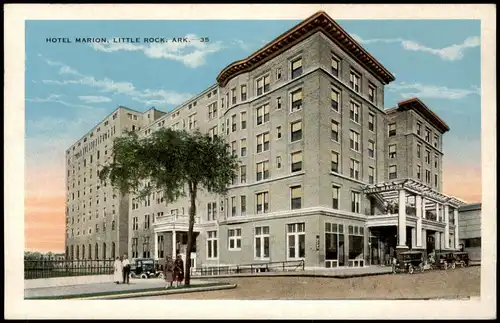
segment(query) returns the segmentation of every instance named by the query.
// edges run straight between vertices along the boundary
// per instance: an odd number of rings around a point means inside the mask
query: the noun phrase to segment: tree
[[[191,252],[193,248],[193,230],[196,212],[196,199],[200,190],[205,190],[211,193],[226,195],[228,186],[236,174],[238,165],[236,157],[231,155],[228,144],[221,138],[217,136],[213,138],[199,132],[190,133],[162,128],[148,137],[140,138],[133,132],[129,132],[124,136],[115,139],[112,151],[112,160],[98,172],[101,181],[109,180],[112,186],[123,194],[132,193],[139,199],[144,199],[154,192],[162,192],[166,203],[172,202],[181,197],[188,195],[190,201],[187,252],[185,267],[185,284],[190,285]]]

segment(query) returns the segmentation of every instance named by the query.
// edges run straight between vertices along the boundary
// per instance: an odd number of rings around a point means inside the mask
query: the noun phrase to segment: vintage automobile
[[[393,274],[401,272],[406,272],[412,274],[417,270],[423,273],[424,269],[424,256],[423,252],[419,251],[408,251],[404,252],[401,252],[395,260],[393,264]]]
[[[456,260],[453,252],[451,251],[442,250],[436,252],[436,258],[435,267],[437,268],[441,268],[446,270],[452,268],[450,269],[455,269],[456,265]]]
[[[455,259],[455,263],[461,267],[464,267],[469,266],[469,257],[467,252],[460,251],[462,252],[456,252],[454,253]]]
[[[163,274],[155,260],[151,258],[136,258],[131,265],[131,269],[130,278],[140,278],[144,279],[153,278],[162,278]]]

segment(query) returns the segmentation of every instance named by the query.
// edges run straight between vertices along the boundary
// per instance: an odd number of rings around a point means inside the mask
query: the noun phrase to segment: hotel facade
[[[182,105],[165,114],[155,110],[155,118],[144,118],[145,114],[120,108],[126,113],[143,117],[138,122],[124,117],[119,126],[128,127],[133,123],[144,137],[162,127],[207,133],[211,136],[223,136],[239,162],[238,176],[234,178],[225,197],[202,192],[198,197],[195,223],[196,245],[190,254],[194,268],[298,260],[304,260],[307,268],[355,267],[386,264],[394,252],[415,249],[431,252],[436,249],[452,249],[458,246],[458,208],[463,202],[442,193],[442,137],[450,128],[418,98],[410,98],[389,109],[384,109],[384,87],[395,78],[324,12],[318,12],[247,58],[231,64],[221,71],[215,84]],[[87,244],[92,249],[106,241],[105,249],[113,245],[117,254],[125,251],[133,258],[163,258],[178,253],[186,257],[189,200],[185,198],[166,204],[161,194],[152,194],[147,200],[138,200],[133,196],[118,196],[111,211],[118,206],[116,224],[121,227],[113,236],[94,231],[79,240],[68,232],[66,254]],[[85,156],[74,157],[73,150],[83,139],[68,150],[68,172]],[[73,206],[68,213],[68,230],[75,231]],[[107,213],[101,203],[93,211]],[[71,197],[75,190],[68,186]]]

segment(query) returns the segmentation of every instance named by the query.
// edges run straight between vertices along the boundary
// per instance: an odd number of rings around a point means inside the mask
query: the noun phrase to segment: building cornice
[[[398,103],[397,111],[414,110],[428,120],[432,125],[436,126],[441,133],[444,133],[450,130],[449,126],[430,109],[418,98],[415,97]]]
[[[395,80],[395,77],[379,62],[362,47],[339,25],[328,15],[324,11],[320,11],[281,35],[256,52],[244,59],[234,62],[222,70],[217,77],[218,86],[224,87],[231,78],[254,69],[280,54],[305,39],[319,31],[323,33],[331,40],[339,46],[356,61],[376,76],[382,83],[387,84]]]

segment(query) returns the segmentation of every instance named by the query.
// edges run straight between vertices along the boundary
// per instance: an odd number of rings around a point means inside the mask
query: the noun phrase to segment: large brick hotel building
[[[389,109],[384,109],[384,86],[393,81],[395,77],[324,12],[318,12],[278,37],[250,56],[229,65],[220,72],[214,85],[168,113],[152,110],[140,112],[120,107],[67,150],[68,195],[66,252],[69,258],[107,258],[126,252],[133,258],[144,257],[162,258],[177,252],[186,257],[188,198],[166,205],[160,194],[154,194],[145,201],[138,201],[132,196],[119,196],[108,187],[99,185],[96,179],[97,163],[109,157],[113,138],[120,135],[123,129],[135,129],[144,137],[162,127],[192,131],[196,129],[214,136],[223,136],[240,162],[238,177],[234,179],[226,196],[200,195],[197,202],[196,231],[196,248],[191,254],[195,267],[206,267],[305,259],[306,268],[353,267],[383,264],[394,251],[412,249],[432,250],[458,247],[457,209],[463,202],[442,193],[442,137],[450,128],[418,98],[410,98]]]

